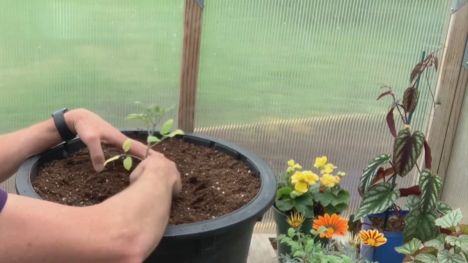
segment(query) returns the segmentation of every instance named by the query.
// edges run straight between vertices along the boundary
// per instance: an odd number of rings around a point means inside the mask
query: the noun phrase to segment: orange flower
[[[313,229],[320,233],[320,238],[331,238],[335,235],[341,235],[341,236],[345,235],[348,229],[348,221],[336,214],[329,215],[328,213],[323,216],[319,216],[317,220],[316,218],[313,223]]]
[[[371,230],[361,230],[359,233],[359,237],[361,240],[363,244],[376,247],[380,246],[386,243],[387,241],[383,234],[376,230],[369,229]]]

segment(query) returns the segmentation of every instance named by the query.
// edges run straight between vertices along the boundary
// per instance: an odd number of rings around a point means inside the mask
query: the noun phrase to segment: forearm
[[[27,128],[0,136],[0,144],[3,149],[0,153],[0,161],[2,164],[0,167],[0,182],[5,180],[14,173],[22,162],[32,155],[37,154],[61,142],[61,138],[56,129],[52,119],[50,119],[31,126]]]
[[[172,190],[174,186],[174,180],[167,175],[163,174],[149,174],[142,176],[127,189],[115,196],[107,200],[102,204],[111,214],[120,215],[120,220],[119,224],[123,224],[129,227],[129,232],[134,233],[137,237],[135,241],[137,247],[141,249],[140,253],[147,257],[152,250],[156,247],[163,235],[169,218],[172,196]]]

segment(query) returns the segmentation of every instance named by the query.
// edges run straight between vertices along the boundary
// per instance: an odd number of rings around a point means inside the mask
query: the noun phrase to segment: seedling
[[[164,140],[168,138],[172,138],[178,135],[182,135],[185,133],[180,129],[173,130],[174,121],[173,119],[169,119],[164,122],[161,127],[159,133],[156,132],[156,129],[168,112],[172,111],[173,107],[166,108],[162,108],[156,105],[142,106],[140,102],[136,103],[143,108],[141,113],[132,113],[127,116],[127,119],[141,121],[145,126],[147,134],[146,143],[147,147],[144,159],[148,157],[150,149]],[[133,163],[133,158],[141,160],[143,159],[129,153],[132,143],[132,139],[128,139],[122,144],[123,153],[110,158],[105,161],[104,166],[111,162],[119,160],[123,160],[123,165],[126,170],[131,170]]]

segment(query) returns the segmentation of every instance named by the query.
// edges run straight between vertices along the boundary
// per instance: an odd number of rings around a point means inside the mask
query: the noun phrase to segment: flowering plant
[[[288,160],[288,167],[279,179],[275,201],[275,206],[278,210],[287,214],[298,212],[309,218],[326,213],[340,213],[347,208],[349,199],[349,192],[340,187],[341,178],[345,176],[345,172],[338,172],[334,174],[336,166],[329,162],[327,156],[322,156],[315,159],[314,167],[318,169],[319,173],[315,173],[311,170],[304,170],[301,165],[293,160]]]
[[[324,214],[313,221],[311,233],[303,233],[299,231],[304,221],[304,216],[298,213],[293,213],[288,217],[288,222],[291,227],[288,231],[287,235],[281,235],[278,237],[279,241],[288,245],[291,249],[291,253],[287,255],[280,255],[280,262],[285,263],[316,263],[329,262],[334,263],[369,262],[359,258],[356,248],[356,244],[352,241],[345,241],[337,239],[343,237],[347,234],[348,226],[348,220],[336,214]],[[318,241],[322,238],[325,238],[329,241],[325,243]]]

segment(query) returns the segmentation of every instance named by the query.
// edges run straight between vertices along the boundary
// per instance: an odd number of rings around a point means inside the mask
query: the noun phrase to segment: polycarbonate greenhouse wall
[[[356,190],[359,176],[369,160],[378,154],[391,151],[392,139],[384,121],[391,102],[385,99],[377,101],[381,86],[388,85],[400,96],[408,84],[411,69],[426,54],[433,52],[440,55],[444,45],[450,11],[450,1],[430,0],[421,1],[345,0],[206,0],[202,11],[200,49],[187,47],[184,54],[184,21],[191,15],[185,12],[185,0],[146,1],[75,1],[71,0],[9,1],[0,2],[0,132],[9,132],[47,118],[53,110],[63,107],[85,107],[98,113],[120,128],[137,125],[124,119],[126,115],[136,110],[135,101],[176,107],[172,117],[177,117],[181,84],[184,79],[181,69],[185,60],[183,54],[197,57],[199,69],[192,72],[196,81],[194,131],[232,141],[254,152],[267,161],[278,174],[285,169],[287,160],[294,159],[310,169],[316,156],[325,155],[347,175],[343,185],[354,194],[349,210],[354,211],[360,202]],[[432,103],[431,92],[435,93],[438,73],[432,72],[421,81],[421,101],[413,119],[414,128],[425,130],[428,126]],[[269,232],[274,230],[269,213],[256,231]],[[414,183],[417,178],[409,176],[403,182],[407,185]],[[4,187],[13,192],[13,184],[10,180]]]

